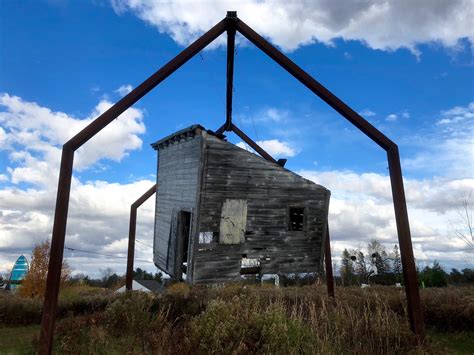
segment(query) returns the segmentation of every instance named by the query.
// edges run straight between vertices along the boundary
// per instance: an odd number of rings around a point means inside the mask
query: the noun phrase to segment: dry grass
[[[77,309],[57,323],[56,348],[59,353],[146,353],[169,354],[213,353],[240,354],[256,353],[281,354],[341,354],[447,353],[446,349],[428,337],[424,344],[418,345],[407,323],[405,298],[403,289],[380,287],[367,289],[351,288],[338,288],[336,304],[327,299],[324,286],[315,286],[276,288],[269,286],[247,286],[236,284],[220,288],[191,288],[183,284],[175,284],[166,294],[156,296],[140,293],[110,296],[105,304],[100,302],[96,308],[90,306],[94,290],[80,290],[63,295],[63,304],[88,304],[87,310],[96,313],[82,315]],[[421,293],[427,327],[435,331],[468,331],[474,327],[474,288],[423,289]],[[16,310],[21,312],[21,307],[10,299]],[[0,299],[0,315],[5,308]],[[87,298],[89,302],[79,302],[83,298]]]
[[[169,354],[174,353],[229,353],[236,354],[259,353],[285,354],[310,353],[338,354],[342,353],[361,354],[434,353],[442,351],[428,339],[425,344],[418,345],[408,326],[406,315],[404,290],[386,287],[366,289],[352,288],[338,289],[336,304],[327,299],[324,287],[313,286],[284,288],[246,286],[237,284],[219,288],[191,288],[181,283],[172,287],[167,294],[154,297],[136,293],[123,296],[107,307],[106,311],[81,321],[86,323],[76,324],[74,320],[63,322],[59,328],[59,339],[63,339],[64,350],[88,352],[124,350],[134,352]],[[462,326],[470,327],[474,318],[472,303],[474,299],[474,288],[422,290],[422,296],[428,326],[439,329],[457,329]],[[74,339],[90,339],[78,346]]]

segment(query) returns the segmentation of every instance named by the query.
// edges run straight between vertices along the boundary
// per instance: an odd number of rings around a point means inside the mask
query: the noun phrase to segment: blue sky
[[[185,45],[225,15],[225,11],[237,8],[240,18],[278,45],[289,57],[377,127],[399,144],[406,183],[412,228],[418,260],[440,259],[447,265],[469,265],[462,242],[455,240],[457,197],[473,192],[474,164],[473,139],[474,85],[473,34],[468,22],[473,3],[459,1],[439,10],[433,4],[420,2],[413,16],[407,16],[395,5],[365,24],[371,8],[348,8],[340,16],[337,7],[331,12],[315,1],[315,13],[321,12],[321,17],[306,19],[318,25],[292,29],[304,13],[278,4],[287,13],[279,22],[262,8],[267,2],[220,4],[199,1],[191,6],[155,2],[101,1],[5,1],[0,6],[0,132],[0,205],[6,238],[0,244],[0,269],[7,268],[15,253],[28,253],[34,243],[50,237],[57,179],[57,153],[60,145],[100,112],[150,75],[183,49]],[[239,37],[235,60],[234,122],[277,157],[288,157],[287,167],[326,186],[333,191],[334,248],[336,256],[344,246],[359,247],[372,237],[379,238],[389,246],[396,242],[390,196],[387,192],[387,166],[384,152],[252,45]],[[215,130],[225,121],[225,47],[216,45],[196,57],[134,106],[134,111],[128,113],[131,124],[122,123],[102,142],[97,142],[100,152],[85,149],[75,174],[79,201],[73,201],[67,245],[123,255],[129,204],[152,182],[156,173],[156,156],[149,143],[196,122]],[[80,228],[89,217],[81,208],[100,205],[92,202],[99,190],[104,194],[100,211],[106,215],[98,229],[93,222],[85,230]],[[144,213],[142,239],[150,244],[152,239],[152,202]],[[123,206],[115,211],[109,209],[110,197],[105,191],[115,194],[123,190]],[[73,265],[95,265],[92,259],[69,254]],[[26,201],[28,194],[32,203],[8,203],[16,196]],[[101,224],[123,219],[115,230]],[[338,18],[344,15],[361,23],[359,27]],[[139,255],[147,260],[151,258],[145,247]],[[111,267],[120,272],[122,266],[111,261]],[[76,266],[93,273],[96,267]],[[237,144],[240,140],[230,133],[229,140]],[[399,19],[400,29],[388,24]],[[440,253],[452,247],[453,254]],[[266,13],[259,17],[255,9]],[[35,136],[31,146],[29,133]],[[360,212],[366,204],[369,212]]]

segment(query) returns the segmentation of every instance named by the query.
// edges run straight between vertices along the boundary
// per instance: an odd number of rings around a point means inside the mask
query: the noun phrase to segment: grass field
[[[39,332],[39,325],[31,325],[16,327],[0,328],[0,354],[34,354],[33,339]],[[437,351],[441,349],[441,352],[463,355],[470,355],[474,353],[474,331],[470,332],[461,332],[447,333],[428,330],[428,336],[433,345],[433,349]],[[115,347],[119,351],[121,346],[124,351],[127,347],[116,343]]]
[[[0,327],[0,354],[34,354],[33,341],[34,336],[39,332],[40,326],[35,324],[35,325],[22,326],[12,327]]]
[[[418,346],[409,329],[406,318],[406,308],[403,290],[387,287],[380,287],[362,290],[358,288],[337,288],[337,304],[333,303],[326,298],[324,287],[313,286],[280,288],[261,286],[232,285],[216,289],[190,288],[183,284],[175,284],[166,294],[156,296],[135,293],[119,296],[108,293],[94,296],[94,290],[69,290],[56,328],[55,353],[158,353],[162,354],[221,353],[245,354],[252,353],[292,354],[300,353],[337,354],[392,354],[409,353],[432,354],[474,354],[474,288],[425,289],[421,291],[427,334],[426,342]],[[4,324],[0,326],[0,354],[34,354],[33,340],[39,329],[37,324],[19,325],[11,324],[21,318],[10,318],[7,307],[26,312],[27,318],[37,323],[37,306],[26,300],[9,298],[0,299],[0,316]]]

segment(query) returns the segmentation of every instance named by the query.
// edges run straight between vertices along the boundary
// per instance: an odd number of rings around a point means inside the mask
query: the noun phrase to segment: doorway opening
[[[188,268],[188,254],[190,236],[191,224],[191,212],[185,211],[180,211],[178,215],[178,224],[177,228],[178,234],[177,263],[176,263],[178,271],[178,279],[185,280]]]

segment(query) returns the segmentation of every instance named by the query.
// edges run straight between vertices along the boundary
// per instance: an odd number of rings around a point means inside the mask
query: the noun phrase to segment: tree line
[[[340,276],[336,276],[336,283],[343,286],[350,286],[366,284],[393,285],[398,284],[403,284],[403,272],[401,258],[399,248],[397,244],[394,245],[392,250],[388,252],[383,244],[375,239],[368,243],[365,253],[360,249],[344,249],[341,255],[341,260],[339,270]],[[466,268],[461,270],[453,269],[448,274],[436,259],[432,265],[428,265],[423,268],[417,268],[419,282],[421,287],[443,287],[449,284],[459,286],[465,284],[474,284],[474,269]]]

